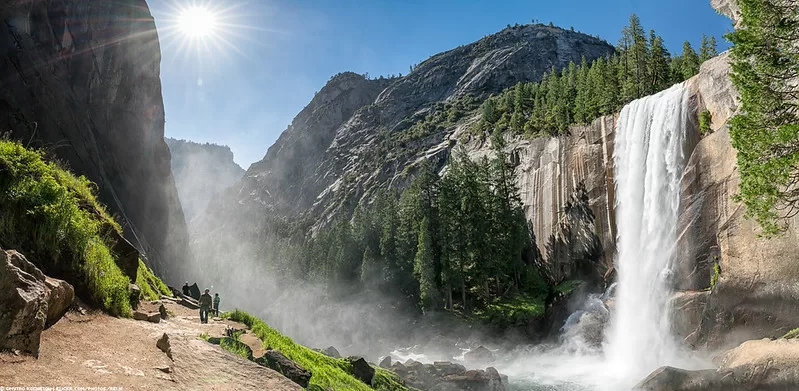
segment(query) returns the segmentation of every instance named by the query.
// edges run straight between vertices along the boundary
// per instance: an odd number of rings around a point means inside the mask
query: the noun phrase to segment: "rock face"
[[[68,164],[74,172],[84,175],[98,185],[100,199],[121,220],[127,239],[143,252],[154,269],[163,276],[178,269],[188,253],[188,235],[170,168],[170,155],[163,138],[164,114],[160,81],[160,49],[153,19],[144,0],[130,0],[122,2],[11,0],[0,5],[0,102],[0,132],[11,131],[11,137],[33,147],[42,148],[49,154]]]
[[[636,386],[636,390],[657,391],[683,391],[718,390],[753,391],[758,390],[771,391],[794,390],[799,388],[799,340],[770,340],[766,339],[747,342],[719,356],[713,361],[720,366],[717,370],[706,370],[690,371],[669,367],[659,368]]]
[[[745,207],[731,199],[738,189],[739,178],[736,166],[736,152],[731,144],[727,122],[737,109],[737,95],[728,77],[729,67],[727,56],[723,55],[703,64],[700,74],[688,83],[701,99],[701,106],[712,112],[712,133],[700,140],[690,157],[682,181],[682,193],[678,226],[677,261],[679,289],[697,290],[709,287],[714,270],[713,265],[718,263],[720,272],[718,280],[707,298],[703,311],[690,322],[696,325],[694,334],[688,342],[718,349],[736,345],[747,339],[779,336],[799,324],[799,314],[794,310],[799,294],[799,268],[795,267],[799,259],[799,218],[795,217],[787,222],[787,231],[781,238],[767,239],[759,237],[757,223],[744,217]]]
[[[374,378],[375,373],[375,369],[362,357],[348,357],[347,360],[350,364],[351,368],[350,373],[357,379],[370,386],[371,386]]]
[[[0,350],[6,349],[19,351],[37,356],[39,352],[40,336],[45,327],[54,324],[64,314],[74,299],[74,292],[71,286],[63,281],[49,278],[20,254],[14,251],[4,251],[0,248],[0,292],[3,292],[3,300],[0,300]]]
[[[294,218],[301,214],[314,227],[326,224],[345,201],[353,204],[379,186],[403,187],[408,180],[403,171],[412,171],[420,158],[429,156],[440,169],[461,134],[465,132],[466,123],[405,141],[387,150],[383,142],[387,135],[401,133],[413,122],[422,118],[439,103],[456,101],[469,95],[483,97],[523,81],[536,81],[553,66],[560,68],[572,61],[579,62],[583,56],[589,60],[612,53],[614,48],[605,42],[583,34],[541,25],[529,25],[505,29],[481,40],[434,56],[420,64],[409,74],[400,78],[368,80],[359,75],[346,73],[334,76],[298,116],[270,149],[263,160],[252,165],[241,182],[212,202],[215,215],[203,219],[193,240],[201,248],[212,237],[234,234],[239,241],[256,243],[264,239],[252,236],[254,232],[268,232],[285,217]],[[530,149],[529,171],[568,155],[576,160],[574,172],[563,172],[554,164],[538,175],[530,171],[521,188],[538,178],[543,182],[553,177],[564,185],[575,178],[593,175],[595,166],[604,164],[602,160],[587,162],[586,152],[593,157],[601,156],[605,148],[597,144],[602,138],[602,131],[593,131],[587,140],[564,139],[551,143],[541,141]],[[563,205],[571,193],[568,188],[524,194],[526,201],[534,197],[540,204]],[[540,214],[546,216],[539,222],[544,242],[550,234],[557,208],[553,207]],[[591,183],[589,190],[594,198],[605,198]],[[529,215],[534,217],[537,205],[529,203]],[[607,214],[598,214],[597,220],[607,221]],[[603,179],[607,170],[603,166],[600,173]],[[607,125],[606,121],[596,123],[597,127]],[[603,235],[614,236],[608,229]],[[483,146],[475,142],[475,150]]]
[[[209,202],[214,196],[240,180],[243,176],[245,171],[234,162],[232,152],[229,147],[206,143],[202,144],[189,141],[165,138],[171,154],[171,166],[181,204],[187,223],[191,222],[194,218],[203,213]]]

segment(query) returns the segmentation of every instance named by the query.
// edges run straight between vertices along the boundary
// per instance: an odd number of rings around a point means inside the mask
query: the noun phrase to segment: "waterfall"
[[[675,338],[671,335],[668,302],[671,291],[669,282],[676,238],[676,229],[679,201],[680,182],[687,156],[685,148],[688,95],[683,85],[679,84],[655,95],[636,100],[624,107],[619,116],[614,147],[614,159],[616,186],[617,256],[618,283],[615,306],[605,348],[606,359],[616,378],[634,382],[641,379],[660,366],[675,365],[682,361]]]

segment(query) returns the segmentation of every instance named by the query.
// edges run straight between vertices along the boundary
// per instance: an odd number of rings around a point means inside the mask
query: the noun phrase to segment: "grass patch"
[[[150,300],[159,300],[161,295],[172,296],[172,292],[161,279],[156,276],[150,268],[145,265],[143,261],[139,259],[136,284],[138,285],[141,290],[141,297]]]
[[[244,343],[238,340],[238,335],[236,338],[228,337],[222,338],[220,344],[222,348],[242,357],[249,360],[253,360],[253,354],[251,349]]]
[[[543,316],[545,312],[545,297],[540,295],[538,296],[518,296],[511,298],[503,298],[495,301],[489,304],[483,309],[475,310],[474,315],[478,319],[493,326],[504,328],[524,325],[532,318],[539,318]]]
[[[561,283],[554,287],[555,292],[564,295],[568,295],[581,285],[583,282],[579,280],[568,280]]]
[[[374,389],[392,391],[410,390],[403,385],[396,374],[381,368],[375,368],[374,388],[368,386],[349,374],[350,363],[343,359],[336,359],[319,353],[297,343],[268,326],[261,320],[239,310],[235,310],[224,315],[224,317],[247,325],[255,335],[263,341],[265,346],[278,350],[286,356],[312,372],[309,389],[315,386],[325,389],[329,387],[336,390],[370,391]]]
[[[782,338],[785,339],[791,339],[799,337],[799,328],[795,328],[786,333]]]
[[[56,164],[45,160],[41,152],[29,149],[14,141],[0,140],[0,244],[20,251],[45,272],[66,279],[78,289],[84,288],[91,301],[113,315],[131,316],[131,309],[128,294],[129,278],[119,269],[110,250],[114,243],[102,233],[111,229],[121,232],[121,228],[96,199],[94,185],[84,177],[74,175]]]

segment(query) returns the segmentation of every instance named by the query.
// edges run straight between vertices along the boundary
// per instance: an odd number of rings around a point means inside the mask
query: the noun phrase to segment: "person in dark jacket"
[[[210,311],[212,304],[212,298],[209,293],[209,289],[205,289],[204,293],[200,296],[199,300],[200,312],[200,317],[201,323],[208,323],[208,312]]]
[[[187,280],[182,288],[182,292],[184,296],[190,296],[190,291],[188,282]]]
[[[218,318],[219,315],[219,306],[221,299],[218,293],[215,293],[213,300],[213,311]]]

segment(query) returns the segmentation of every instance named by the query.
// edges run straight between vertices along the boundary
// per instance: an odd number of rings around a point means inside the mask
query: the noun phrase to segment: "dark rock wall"
[[[78,173],[97,183],[100,198],[122,223],[127,238],[146,255],[148,263],[169,280],[173,280],[188,254],[188,235],[170,168],[170,154],[164,141],[164,114],[160,78],[160,47],[153,19],[144,0],[95,1],[53,0],[10,0],[0,6],[0,133],[5,133],[29,146],[40,148]]]

